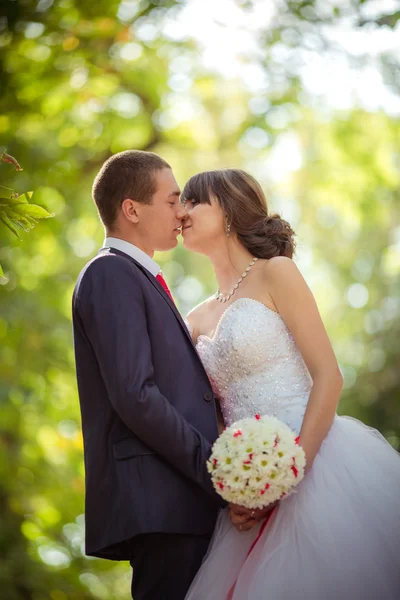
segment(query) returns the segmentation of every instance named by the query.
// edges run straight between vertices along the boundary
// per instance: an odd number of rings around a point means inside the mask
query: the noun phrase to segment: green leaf
[[[26,232],[30,232],[33,228],[34,226],[27,218],[20,216],[15,222]]]
[[[35,225],[38,221],[31,216],[27,215],[23,215],[15,209],[17,209],[16,205],[12,207],[8,206],[4,208],[4,211],[12,222],[22,228],[24,231],[29,232]],[[25,209],[27,205],[23,205]]]
[[[26,232],[27,232],[28,234],[31,229],[26,227],[22,222],[23,221],[17,220],[13,220],[13,222]]]
[[[21,201],[21,196],[13,196],[9,198],[9,204],[14,206],[22,204],[26,204],[26,201],[23,197]]]
[[[19,200],[24,203],[30,202],[31,199],[33,195],[33,192],[31,191],[27,192],[25,192],[22,194],[18,196],[18,200]]]
[[[19,205],[15,205],[14,210],[23,216],[27,215],[33,217],[37,219],[43,219],[53,217],[54,213],[52,214],[42,207],[38,205],[32,204],[23,204]]]
[[[20,196],[16,194],[9,197],[0,197],[0,203],[3,205],[12,206],[14,207],[18,205],[22,205],[27,204],[27,201],[25,197],[25,193]]]
[[[8,228],[18,239],[21,239],[14,225],[4,210],[0,212],[0,219]]]
[[[5,206],[4,211],[8,216],[11,220],[19,220],[21,216],[21,214],[15,210],[17,208],[14,206],[12,207],[6,207]]]
[[[1,264],[0,265],[0,278],[6,279],[5,278],[4,272],[1,265]]]
[[[0,196],[0,203],[14,206],[19,205],[28,204],[34,193],[30,191],[19,195],[13,190],[4,186],[0,186],[2,188],[13,193],[7,196],[2,192]]]
[[[20,220],[23,222],[27,221],[26,222],[28,227],[29,226],[32,230],[39,221],[33,217],[29,215],[25,215],[22,217],[21,215]]]

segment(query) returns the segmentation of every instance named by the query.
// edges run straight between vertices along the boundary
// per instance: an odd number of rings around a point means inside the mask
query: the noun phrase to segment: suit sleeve
[[[141,288],[134,275],[129,261],[121,257],[107,256],[93,262],[81,282],[81,288],[76,298],[76,308],[94,350],[112,406],[129,429],[176,469],[198,484],[220,503],[221,499],[217,496],[206,468],[206,462],[211,452],[211,445],[172,405],[155,384],[150,342],[147,330],[146,310]]]

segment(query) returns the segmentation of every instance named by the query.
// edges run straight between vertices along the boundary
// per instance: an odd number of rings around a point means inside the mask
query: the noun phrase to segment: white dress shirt
[[[107,237],[104,242],[104,246],[102,247],[114,248],[121,251],[130,256],[139,263],[146,269],[155,277],[161,272],[161,270],[158,264],[142,250],[129,242],[118,238],[111,237]]]

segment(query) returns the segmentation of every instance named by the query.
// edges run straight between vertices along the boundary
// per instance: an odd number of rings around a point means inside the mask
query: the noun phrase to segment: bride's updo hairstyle
[[[231,231],[253,256],[258,258],[269,259],[276,256],[284,256],[292,258],[295,249],[294,232],[288,222],[283,219],[277,214],[269,214],[266,199],[262,189],[258,182],[252,176],[240,169],[223,169],[218,170],[202,172],[189,179],[184,188],[181,197],[183,203],[190,200],[199,203],[206,203],[211,204],[210,197],[214,196],[219,203],[226,217],[226,222]]]

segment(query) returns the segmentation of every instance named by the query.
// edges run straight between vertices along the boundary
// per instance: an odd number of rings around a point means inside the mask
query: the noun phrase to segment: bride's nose
[[[181,204],[176,214],[177,219],[181,220],[183,222],[189,217],[188,212],[185,206]]]

